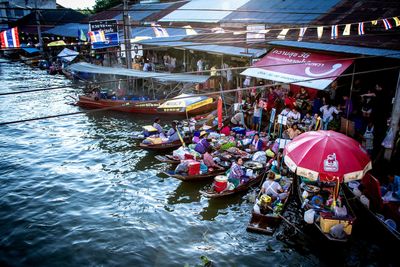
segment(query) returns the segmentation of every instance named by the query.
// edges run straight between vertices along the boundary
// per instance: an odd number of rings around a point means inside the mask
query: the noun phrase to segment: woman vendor
[[[216,163],[215,162],[212,156],[213,149],[212,146],[209,146],[206,151],[204,155],[203,156],[203,161],[206,166],[210,169],[211,168],[224,169]]]
[[[262,194],[266,194],[273,198],[274,199],[278,198],[282,200],[286,198],[288,195],[283,189],[279,183],[275,181],[275,173],[273,172],[269,172],[267,177],[268,179],[264,182],[262,186],[261,191]]]
[[[234,184],[235,188],[241,184],[242,183],[244,183],[248,181],[248,177],[246,175],[245,177],[245,172],[242,168],[243,162],[242,158],[238,158],[237,161],[232,164],[229,175],[228,180],[230,183]]]
[[[262,141],[259,137],[259,135],[260,134],[256,133],[253,138],[250,144],[250,150],[253,151],[262,151],[263,142]]]

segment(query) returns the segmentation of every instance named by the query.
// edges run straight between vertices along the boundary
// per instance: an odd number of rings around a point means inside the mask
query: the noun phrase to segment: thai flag
[[[381,21],[383,21],[385,29],[387,30],[392,28],[392,26],[389,21],[388,19],[384,19]]]
[[[91,42],[92,43],[102,42],[106,42],[105,34],[104,31],[100,30],[101,31],[92,31],[88,32]]]
[[[1,47],[4,48],[15,48],[20,47],[19,37],[18,36],[18,31],[17,27],[14,27],[14,28],[1,32],[0,35]]]
[[[364,29],[364,22],[360,22],[359,24],[358,22],[358,34],[360,35],[364,35],[365,34]]]
[[[331,39],[336,39],[338,36],[338,25],[333,25],[331,29]]]
[[[156,37],[169,37],[169,35],[167,31],[159,25],[157,24],[152,23],[151,25],[155,34]]]

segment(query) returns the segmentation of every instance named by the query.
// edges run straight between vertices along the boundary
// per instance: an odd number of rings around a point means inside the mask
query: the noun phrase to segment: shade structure
[[[218,128],[221,129],[222,127],[222,120],[223,104],[222,99],[220,96],[218,99],[217,109],[218,121]]]
[[[341,182],[347,182],[361,179],[372,167],[371,161],[367,153],[357,141],[340,133],[332,131],[324,131],[313,131],[304,133],[293,139],[284,149],[284,161],[291,171],[299,175],[314,181],[319,180],[323,182],[331,182],[339,180]]]
[[[172,99],[167,101],[160,105],[157,109],[157,111],[162,112],[168,112],[172,111],[181,112],[188,112],[193,110],[210,104],[213,103],[214,99],[210,97],[204,96],[200,96],[188,94],[180,94]]]
[[[307,51],[298,50],[286,48],[274,48],[263,58],[255,63],[252,67],[247,69],[241,73],[242,75],[298,85],[321,90],[325,89],[330,84],[348,68],[352,64],[353,60],[331,55]]]

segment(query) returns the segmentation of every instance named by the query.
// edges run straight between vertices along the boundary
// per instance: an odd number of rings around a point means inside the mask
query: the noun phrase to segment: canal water
[[[304,226],[297,214],[297,204],[293,203],[285,215],[306,234],[296,233],[286,224],[282,224],[275,236],[266,236],[245,232],[250,217],[252,192],[227,199],[209,200],[201,197],[198,191],[205,183],[186,183],[163,176],[160,172],[169,168],[167,164],[160,163],[153,158],[155,154],[138,149],[131,137],[133,131],[150,122],[153,118],[108,111],[104,112],[85,114],[0,126],[0,266],[198,266],[203,255],[213,262],[213,266],[374,266],[391,264],[390,255],[379,239],[379,235],[371,235],[376,229],[369,229],[368,223],[360,224],[354,231],[354,240],[345,245],[333,245],[326,242],[314,231]],[[70,81],[61,76],[50,76],[45,71],[34,69],[20,63],[0,63],[0,93],[58,86],[65,86],[64,89],[4,96],[0,97],[0,122],[12,121],[79,111],[80,108],[68,104],[64,97],[79,93],[79,89],[74,88]]]

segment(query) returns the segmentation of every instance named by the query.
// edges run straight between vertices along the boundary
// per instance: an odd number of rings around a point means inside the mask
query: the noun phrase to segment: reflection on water
[[[133,131],[139,131],[142,125],[151,124],[153,117],[114,112],[101,112],[4,126],[0,128],[0,248],[0,266],[183,266],[187,263],[193,266],[199,262],[200,256],[206,256],[218,266],[343,265],[380,265],[388,263],[392,253],[385,254],[386,248],[372,234],[368,224],[355,227],[355,240],[340,248],[321,239],[319,234],[304,226],[295,203],[286,216],[307,234],[305,238],[283,223],[275,236],[270,237],[246,232],[252,206],[250,201],[251,193],[237,195],[226,199],[210,200],[200,196],[199,189],[212,182],[186,183],[159,173],[172,167],[154,159],[154,153],[138,149],[131,137]],[[61,76],[51,76],[37,69],[33,69],[18,63],[1,64],[0,92],[19,91],[31,88],[43,88],[53,86],[67,86],[61,90],[0,97],[0,122],[9,121],[79,111],[78,107],[65,104],[64,96],[80,92]]]

